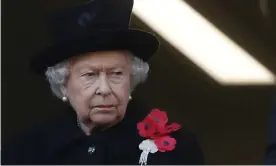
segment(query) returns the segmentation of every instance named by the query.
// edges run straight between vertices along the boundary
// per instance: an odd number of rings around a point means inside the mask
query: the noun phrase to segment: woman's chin
[[[94,115],[90,117],[91,121],[96,124],[101,125],[106,125],[111,124],[117,121],[118,120],[117,115],[113,114],[94,114]]]

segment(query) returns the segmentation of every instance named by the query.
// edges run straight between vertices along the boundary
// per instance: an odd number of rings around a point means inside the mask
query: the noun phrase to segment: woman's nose
[[[99,81],[98,88],[96,92],[98,95],[102,95],[105,96],[110,94],[111,93],[111,89],[109,84],[108,81],[108,80],[105,74],[101,74],[99,77]]]

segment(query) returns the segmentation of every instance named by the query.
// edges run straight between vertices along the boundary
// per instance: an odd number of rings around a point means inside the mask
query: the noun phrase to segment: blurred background
[[[228,70],[235,71],[239,65],[245,68],[239,68],[238,73],[232,73],[232,76],[227,77],[227,72],[222,74],[226,78],[218,79],[219,67],[211,74],[202,66],[203,62],[191,58],[199,55],[192,54],[189,47],[180,48],[184,42],[192,43],[191,38],[181,36],[182,33],[190,34],[198,44],[198,50],[205,48],[215,50],[213,46],[200,45],[203,40],[209,41],[213,37],[200,39],[200,35],[185,31],[194,27],[195,20],[189,17],[189,13],[182,8],[182,14],[169,9],[169,5],[161,4],[167,0],[161,0],[154,5],[155,0],[137,0],[137,6],[131,22],[131,27],[144,29],[160,36],[161,46],[158,52],[150,61],[151,69],[148,81],[144,84],[139,86],[132,97],[143,100],[155,107],[161,108],[167,111],[173,120],[179,121],[187,128],[195,133],[204,152],[206,164],[263,164],[264,151],[267,145],[267,128],[269,116],[272,108],[274,89],[274,75],[276,71],[276,41],[276,22],[276,0],[252,0],[248,1],[236,0],[189,0],[175,1],[177,5],[184,4],[200,14],[205,21],[207,21],[244,50],[262,66],[263,72],[250,68],[251,73],[247,74],[254,77],[253,81],[249,79],[243,80],[243,75],[239,75],[247,66],[234,61]],[[6,141],[19,132],[56,114],[62,104],[52,94],[46,81],[33,74],[29,70],[29,57],[44,46],[50,43],[50,38],[44,18],[49,12],[83,3],[85,0],[15,0],[11,1],[2,0],[2,113],[2,141]],[[179,24],[184,20],[182,29],[177,32],[182,39],[175,43],[166,33],[168,27],[157,23],[151,14],[159,10],[163,10],[164,15],[158,20],[176,20]],[[209,53],[205,50],[199,59],[209,58],[220,59],[229,52],[223,49],[221,44],[217,49],[222,49],[222,53],[216,57],[211,57],[214,53]],[[143,12],[148,16],[149,21],[143,16]],[[226,63],[218,61],[218,64]],[[174,0],[168,1],[173,4]],[[164,23],[169,25],[174,23]],[[234,77],[235,81],[231,81]]]

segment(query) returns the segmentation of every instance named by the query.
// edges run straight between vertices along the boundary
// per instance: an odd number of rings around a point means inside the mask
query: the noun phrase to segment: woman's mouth
[[[115,106],[113,105],[98,105],[94,107],[96,110],[101,111],[109,111],[114,110]]]

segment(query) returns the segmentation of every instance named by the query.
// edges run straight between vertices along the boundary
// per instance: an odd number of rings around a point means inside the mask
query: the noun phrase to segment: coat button
[[[96,149],[95,146],[90,146],[88,149],[88,154],[93,154],[94,153]]]

